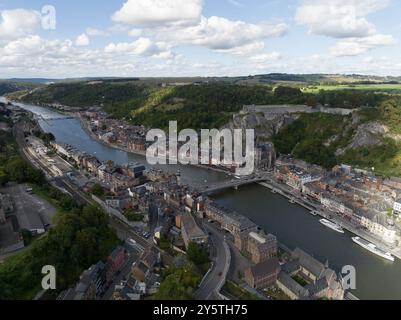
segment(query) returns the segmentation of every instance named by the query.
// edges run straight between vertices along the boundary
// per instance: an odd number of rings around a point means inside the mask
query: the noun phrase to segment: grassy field
[[[317,93],[321,90],[329,91],[344,90],[359,90],[370,91],[397,92],[401,93],[401,84],[355,84],[357,85],[350,84],[345,85],[326,85],[310,86],[302,88],[302,91],[306,93]]]

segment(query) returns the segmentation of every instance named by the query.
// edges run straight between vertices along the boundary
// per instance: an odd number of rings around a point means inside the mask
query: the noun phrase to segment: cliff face
[[[337,150],[336,154],[337,156],[342,155],[348,150],[374,146],[380,144],[382,138],[387,136],[390,131],[388,127],[382,124],[378,121],[374,121],[361,124],[356,123],[356,132],[349,144],[344,148]]]
[[[401,176],[401,134],[391,129],[390,125],[385,121],[375,109],[369,110],[365,109],[355,110],[350,113],[344,114],[330,110],[330,112],[314,109],[310,112],[303,112],[296,108],[292,109],[290,107],[280,108],[276,106],[266,106],[256,110],[245,110],[235,115],[225,128],[236,129],[255,129],[255,134],[259,141],[274,141],[275,147],[277,151],[284,154],[291,153],[297,158],[329,168],[338,163],[346,163],[364,169],[375,168],[377,173],[387,176]]]
[[[263,139],[269,139],[273,135],[277,133],[284,128],[291,124],[297,119],[299,118],[299,114],[289,114],[274,114],[267,112],[265,113],[259,112],[257,113],[250,113],[242,114],[242,113],[234,115],[233,118],[224,128],[235,129],[254,129],[256,137]]]
[[[383,138],[391,138],[395,140],[401,140],[401,136],[397,136],[390,133],[390,129],[385,125],[378,121],[373,121],[365,122],[359,111],[355,111],[350,117],[344,116],[342,125],[344,130],[341,134],[332,136],[324,142],[324,146],[328,147],[348,135],[348,139],[343,147],[336,150],[336,156],[342,155],[348,150],[374,146],[380,144]],[[285,128],[289,126],[301,116],[302,112],[297,112],[297,109],[291,110],[287,107],[280,111],[276,108],[265,108],[263,112],[259,111],[249,111],[236,114],[233,118],[224,128],[235,129],[254,129],[256,137],[267,140]]]

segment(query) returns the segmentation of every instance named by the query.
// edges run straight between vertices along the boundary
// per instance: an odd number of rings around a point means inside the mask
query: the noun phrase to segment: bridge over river
[[[248,177],[250,176],[245,176],[241,178],[237,178],[227,181],[222,181],[218,182],[205,186],[200,189],[198,189],[198,192],[205,195],[215,193],[222,191],[226,189],[238,189],[239,187],[252,184],[262,182],[269,180],[269,176],[265,175],[260,175],[255,177],[256,176]]]
[[[47,125],[51,126],[55,125],[52,123],[55,121],[62,121],[72,119],[76,119],[76,117],[74,116],[69,116],[60,114],[59,116],[50,116],[36,115],[37,120],[40,120],[46,123]]]

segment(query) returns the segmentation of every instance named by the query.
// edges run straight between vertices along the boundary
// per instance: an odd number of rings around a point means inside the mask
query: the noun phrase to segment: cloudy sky
[[[0,78],[21,77],[52,77],[56,78],[90,76],[225,76],[257,74],[275,72],[300,73],[353,73],[387,75],[401,75],[401,1],[395,0],[105,0],[0,0]]]

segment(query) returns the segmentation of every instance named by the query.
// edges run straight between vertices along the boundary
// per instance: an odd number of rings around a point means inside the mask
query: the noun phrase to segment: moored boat
[[[395,261],[395,259],[392,255],[392,254],[378,247],[372,243],[359,237],[353,237],[352,240],[357,244],[371,252],[381,257],[391,261]]]
[[[320,223],[333,230],[340,233],[344,233],[344,231],[342,227],[338,224],[333,222],[326,219],[322,219],[321,218]]]

